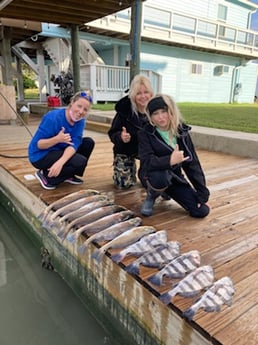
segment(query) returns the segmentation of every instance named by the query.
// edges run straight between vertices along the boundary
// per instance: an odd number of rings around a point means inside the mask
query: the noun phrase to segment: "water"
[[[110,335],[97,321],[58,274],[41,268],[41,260],[39,250],[32,241],[0,204],[0,318],[0,345],[7,345],[116,345]]]

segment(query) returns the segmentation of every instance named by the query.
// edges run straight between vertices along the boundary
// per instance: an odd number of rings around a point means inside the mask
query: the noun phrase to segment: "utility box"
[[[1,108],[0,115],[0,121],[2,122],[16,120],[17,117],[16,112],[16,97],[15,90],[14,86],[5,85],[1,84],[0,87],[0,110]]]

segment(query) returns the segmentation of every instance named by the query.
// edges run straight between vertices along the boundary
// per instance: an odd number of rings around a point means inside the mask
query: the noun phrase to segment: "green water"
[[[6,211],[0,203],[0,309],[0,345],[7,345],[115,345],[114,341],[110,335],[97,321],[58,274],[41,268],[41,260],[39,250],[18,224]]]

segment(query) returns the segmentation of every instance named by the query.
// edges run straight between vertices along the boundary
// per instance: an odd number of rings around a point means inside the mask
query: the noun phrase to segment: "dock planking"
[[[206,219],[194,219],[188,216],[185,211],[172,200],[168,201],[158,199],[155,205],[153,216],[146,218],[141,216],[139,210],[145,196],[145,192],[139,184],[128,190],[119,190],[113,186],[112,177],[112,146],[107,137],[96,138],[96,145],[92,156],[89,161],[84,177],[85,183],[81,186],[75,186],[64,183],[53,191],[45,191],[36,180],[26,180],[23,176],[34,175],[35,170],[26,158],[14,158],[27,155],[28,136],[24,139],[8,138],[1,134],[0,145],[0,154],[15,157],[11,158],[0,157],[0,164],[23,185],[47,205],[69,193],[82,189],[94,189],[108,194],[114,203],[125,206],[143,219],[143,225],[152,225],[158,230],[166,230],[168,234],[168,240],[180,241],[182,253],[194,249],[199,250],[202,258],[201,264],[210,265],[214,268],[216,280],[226,275],[232,278],[236,290],[231,307],[222,306],[222,311],[218,313],[207,313],[201,310],[197,312],[193,322],[213,339],[214,343],[226,345],[254,345],[258,343],[258,259],[258,214],[257,210],[258,202],[258,161],[255,159],[239,157],[221,153],[198,150],[199,157],[205,172],[208,186],[211,192],[210,202],[211,212]],[[158,294],[169,290],[177,280],[164,279],[164,283],[160,288],[148,283],[148,278],[158,270],[140,266],[139,280]],[[177,296],[173,299],[173,303],[181,312],[188,308],[196,299]],[[121,262],[126,266],[133,261],[133,257],[128,256]],[[109,250],[111,254],[117,250]]]

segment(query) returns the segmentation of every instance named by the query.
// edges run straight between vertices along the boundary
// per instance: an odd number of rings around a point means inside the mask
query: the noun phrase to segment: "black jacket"
[[[171,170],[172,174],[172,182],[179,183],[185,183],[186,181],[182,171],[184,171],[188,179],[196,191],[200,203],[206,203],[209,198],[209,191],[206,185],[205,177],[199,160],[190,136],[189,132],[191,128],[184,123],[179,129],[180,136],[176,139],[179,146],[179,150],[184,150],[184,156],[190,156],[190,158],[181,164],[170,166],[170,158],[173,148],[166,144],[157,131],[151,124],[147,124],[138,134],[139,146],[139,153],[140,163],[139,176],[142,182],[148,176],[148,172],[158,170]]]
[[[110,130],[108,132],[109,137],[112,143],[114,144],[113,149],[114,154],[124,154],[128,156],[138,157],[138,140],[137,133],[143,126],[147,121],[145,114],[137,113],[133,112],[130,99],[127,95],[117,102],[116,107],[115,105],[116,114],[112,122]],[[131,134],[131,139],[129,143],[123,143],[121,137],[122,127],[125,127],[127,131]]]

